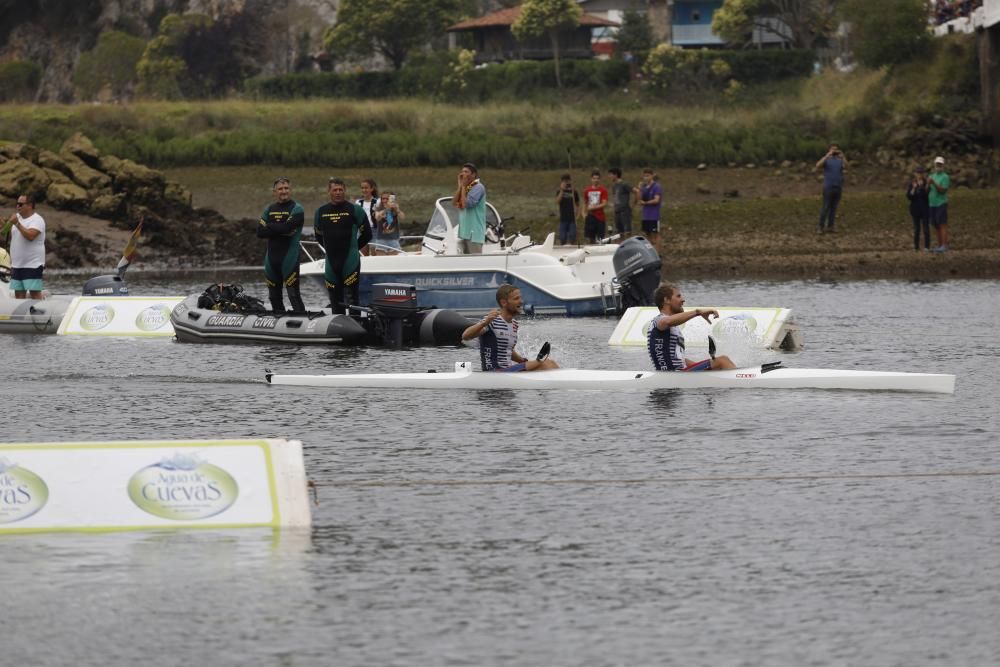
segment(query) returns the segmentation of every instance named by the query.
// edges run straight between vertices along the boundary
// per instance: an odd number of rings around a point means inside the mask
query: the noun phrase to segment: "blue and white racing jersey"
[[[508,322],[501,317],[496,317],[485,329],[479,339],[480,352],[483,371],[490,371],[507,368],[513,365],[512,355],[517,343],[517,332],[520,325],[515,318]]]
[[[685,340],[681,329],[675,326],[671,326],[662,331],[656,326],[658,321],[667,316],[661,313],[652,319],[647,337],[647,349],[656,370],[671,371],[684,369],[685,365]]]

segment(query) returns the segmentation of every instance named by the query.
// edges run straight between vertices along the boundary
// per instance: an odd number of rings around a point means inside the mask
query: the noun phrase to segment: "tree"
[[[264,30],[255,16],[245,12],[228,15],[217,22],[201,14],[169,14],[161,21],[157,34],[148,44],[136,68],[140,82],[139,93],[163,99],[175,99],[183,97],[199,97],[219,95],[241,87],[244,80],[258,71],[255,58]]]
[[[514,37],[520,41],[543,36],[547,31],[551,41],[557,87],[561,88],[558,35],[559,31],[577,27],[582,15],[582,10],[575,0],[525,0],[521,7],[521,12],[511,27]]]
[[[110,91],[111,95],[116,98],[127,97],[130,88],[137,80],[136,67],[143,54],[146,44],[145,40],[119,31],[110,30],[102,32],[94,49],[82,54],[73,73],[73,82],[83,99],[94,99],[106,86]]]
[[[412,52],[424,46],[443,33],[447,26],[457,21],[462,5],[462,0],[383,0],[377,3],[372,3],[365,0],[341,0],[336,24],[327,31],[324,37],[324,48],[340,56],[369,57],[376,52],[386,58],[395,70],[399,70]]]
[[[924,51],[930,39],[927,27],[927,10],[924,0],[882,0],[876,3],[868,0],[847,0],[842,9],[842,17],[851,23],[853,40],[853,53],[862,64],[872,67],[895,64],[909,61]]]
[[[728,42],[739,43],[745,42],[749,34],[754,28],[791,38],[793,47],[810,49],[833,32],[837,0],[725,0],[722,6],[713,15],[712,30]],[[787,28],[790,34],[783,34],[780,26],[774,24],[773,19],[779,19]]]
[[[628,52],[633,54],[648,51],[654,47],[655,41],[651,25],[646,15],[635,10],[626,10],[623,15],[621,25],[616,34],[617,50],[619,54]]]

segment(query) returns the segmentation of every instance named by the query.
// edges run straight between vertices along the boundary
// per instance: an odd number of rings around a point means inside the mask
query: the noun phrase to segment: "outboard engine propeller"
[[[128,296],[129,292],[127,285],[122,277],[118,275],[103,275],[94,277],[88,280],[83,287],[83,296]]]
[[[407,319],[411,317],[418,312],[416,289],[413,285],[398,283],[377,283],[372,285],[370,308],[383,320],[384,328],[384,336],[383,345],[393,349],[402,349],[405,343],[404,328]]]
[[[653,306],[653,294],[660,283],[662,262],[655,248],[643,236],[633,236],[621,243],[613,256],[613,265],[616,276],[621,286],[622,310],[635,306]]]

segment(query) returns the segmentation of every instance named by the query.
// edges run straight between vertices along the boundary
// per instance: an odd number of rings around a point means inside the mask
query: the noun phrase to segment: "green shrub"
[[[113,97],[119,98],[127,95],[131,87],[137,80],[136,68],[145,48],[145,40],[122,32],[112,30],[101,33],[95,48],[82,54],[73,75],[73,81],[81,98],[87,100],[94,99],[106,86]]]
[[[0,65],[0,101],[6,102],[17,101],[29,101],[35,98],[41,78],[41,67],[35,63],[26,61],[13,61]]]

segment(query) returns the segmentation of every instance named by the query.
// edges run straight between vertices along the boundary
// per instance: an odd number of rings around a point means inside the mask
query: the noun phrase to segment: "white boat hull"
[[[707,388],[767,388],[790,389],[804,388],[918,392],[954,394],[955,375],[937,374],[841,370],[780,368],[763,372],[760,366],[728,370],[697,372],[675,372],[566,369],[517,373],[475,372],[471,362],[458,362],[454,372],[445,372],[321,375],[285,375],[268,373],[267,379],[270,384],[340,388],[455,389],[571,389],[638,390]]]

